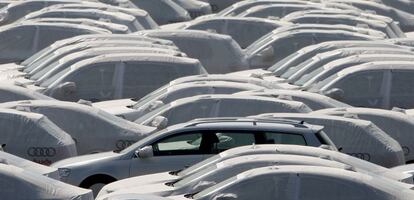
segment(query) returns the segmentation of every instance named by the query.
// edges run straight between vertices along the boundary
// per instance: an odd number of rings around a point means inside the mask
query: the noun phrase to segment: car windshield
[[[245,55],[251,55],[255,52],[268,46],[274,40],[272,36],[275,33],[271,32],[263,36],[259,39],[250,45],[245,49]]]
[[[143,145],[156,138],[161,134],[164,134],[162,133],[166,132],[170,130],[167,128],[164,129],[153,133],[152,133],[140,140],[126,148],[119,152],[123,154],[126,153],[133,151],[135,152],[138,148],[143,146]]]
[[[25,67],[24,72],[28,73],[35,69],[36,68],[40,65],[44,63],[46,60],[55,56],[55,53],[51,53],[49,54],[45,56],[44,56],[38,60],[37,60],[34,62],[33,62],[26,66],[26,69]]]
[[[214,163],[222,158],[223,157],[219,154],[218,154],[214,156],[213,156],[198,163],[177,173],[177,175],[182,177],[187,175],[190,174],[195,173],[193,172],[200,168],[207,165],[207,166],[212,163]]]
[[[285,72],[281,75],[281,77],[287,79],[297,72],[297,71],[306,67],[306,66],[314,61],[314,59],[309,59],[304,62],[300,63],[300,64],[293,67],[291,67]]]
[[[198,179],[203,176],[204,176],[217,169],[217,165],[212,165],[193,174],[173,184],[174,187],[180,187],[184,186],[193,181]]]
[[[236,181],[237,181],[238,177],[236,176],[233,177],[228,179],[204,190],[198,193],[193,196],[193,199],[198,199],[203,197],[211,193],[215,192],[221,188],[231,184]]]

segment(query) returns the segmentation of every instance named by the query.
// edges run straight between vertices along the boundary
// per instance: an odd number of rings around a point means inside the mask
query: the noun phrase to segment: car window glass
[[[341,79],[336,83],[335,82],[332,88],[341,88],[344,92],[344,101],[347,102],[347,96],[364,97],[378,97],[382,93],[383,71],[365,71],[367,72],[362,72],[351,74]]]
[[[80,31],[68,27],[64,28],[60,27],[40,27],[40,31],[38,44],[37,49],[42,49],[48,46],[56,41],[66,38],[72,37],[78,35]]]
[[[279,133],[273,132],[267,132],[265,133],[266,139],[266,143],[273,144],[290,144],[303,145],[307,145],[305,138],[301,135],[297,134]]]
[[[413,96],[414,98],[414,88],[412,84],[414,81],[414,72],[410,70],[406,70],[402,71],[392,71],[392,78],[391,93],[390,104],[393,105],[404,108],[412,108],[414,105]]]
[[[217,132],[216,135],[219,139],[219,143],[217,143],[216,148],[219,152],[221,151],[228,150],[228,149],[240,146],[251,145],[255,143],[255,137],[254,133],[244,132],[239,132],[241,133],[235,132]]]
[[[174,155],[180,155],[203,154],[208,154],[212,153],[213,147],[218,141],[218,138],[213,134],[194,132],[196,133],[189,133],[174,135],[160,140],[153,144],[154,154],[155,156]]]

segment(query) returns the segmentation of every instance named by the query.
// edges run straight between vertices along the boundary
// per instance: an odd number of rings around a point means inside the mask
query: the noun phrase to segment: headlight
[[[66,177],[70,175],[71,171],[70,169],[66,168],[58,168],[59,176],[62,177]]]

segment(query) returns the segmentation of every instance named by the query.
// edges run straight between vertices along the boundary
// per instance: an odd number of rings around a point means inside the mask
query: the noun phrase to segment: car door
[[[383,70],[370,71],[362,71],[347,75],[332,85],[330,88],[340,88],[343,92],[343,96],[339,100],[353,106],[358,106],[376,108],[385,108],[387,103],[385,101],[385,97],[388,95],[389,89],[386,88],[389,86],[389,74],[385,76],[389,71]]]
[[[74,72],[63,80],[62,81],[63,85],[66,82],[72,82],[76,84],[76,90],[73,96],[65,96],[62,100],[72,100],[82,99],[94,102],[98,101],[109,100],[113,99],[116,87],[115,72],[115,63],[107,62],[109,63],[98,63],[83,67]]]
[[[39,29],[35,26],[17,26],[0,32],[0,63],[18,62],[22,61],[31,55],[36,52],[36,39],[38,35],[38,31]]]
[[[395,69],[397,70],[391,70],[392,81],[389,99],[389,104],[387,108],[397,107],[409,109],[407,108],[413,108],[414,106],[414,88],[412,84],[414,81],[414,71],[412,70],[399,70]]]
[[[134,176],[167,171],[177,170],[196,163],[204,159],[206,154],[211,154],[214,143],[218,140],[214,134],[207,134],[206,132],[198,131],[178,133],[157,140],[151,144],[153,151],[153,156],[148,158],[142,158],[136,157],[132,158],[130,166],[130,176]]]

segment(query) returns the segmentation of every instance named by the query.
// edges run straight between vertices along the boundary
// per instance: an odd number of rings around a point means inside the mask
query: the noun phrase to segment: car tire
[[[83,181],[82,182],[79,186],[83,188],[90,189],[93,191],[93,194],[95,198],[99,192],[102,188],[104,186],[112,182],[116,181],[116,179],[110,176],[106,175],[95,175],[87,178]]]

